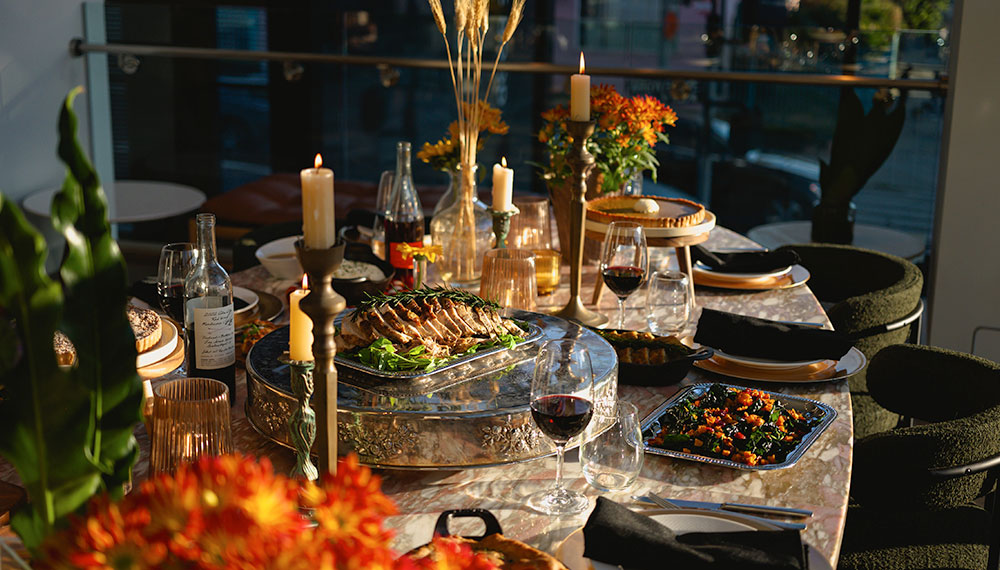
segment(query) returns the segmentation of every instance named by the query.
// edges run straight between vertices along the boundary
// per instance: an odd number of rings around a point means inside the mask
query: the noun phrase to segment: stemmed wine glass
[[[165,314],[173,320],[178,325],[181,338],[185,338],[184,298],[184,284],[185,278],[197,260],[198,251],[195,245],[189,242],[179,242],[165,245],[162,249],[159,260],[157,283],[157,290],[161,308]]]
[[[583,343],[569,339],[547,340],[542,346],[536,360],[531,387],[531,413],[536,426],[556,444],[557,456],[556,482],[554,487],[531,495],[528,499],[528,505],[540,512],[551,515],[565,515],[583,512],[588,506],[588,500],[583,494],[563,488],[562,477],[564,449],[571,438],[583,432],[590,421],[593,409],[593,372],[589,352]]]
[[[394,171],[388,170],[381,174],[376,197],[375,217],[372,229],[373,231],[372,244],[373,252],[378,256],[387,259],[385,249],[385,218],[390,206],[389,201],[394,180],[395,175]]]
[[[618,298],[619,311],[617,328],[624,329],[625,317],[625,300],[641,286],[648,272],[648,254],[645,234],[642,226],[634,222],[613,222],[607,227],[600,267],[604,282]]]

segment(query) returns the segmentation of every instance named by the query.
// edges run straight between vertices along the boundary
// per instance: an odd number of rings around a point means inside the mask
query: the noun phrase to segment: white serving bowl
[[[291,236],[269,242],[259,247],[254,254],[271,275],[279,279],[298,281],[304,273],[296,254],[294,244],[302,236]]]

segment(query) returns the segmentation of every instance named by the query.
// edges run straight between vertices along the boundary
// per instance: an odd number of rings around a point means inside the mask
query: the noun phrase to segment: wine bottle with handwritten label
[[[405,142],[397,142],[397,163],[393,186],[389,201],[389,209],[385,219],[385,239],[387,246],[386,257],[395,269],[397,278],[402,279],[407,287],[413,287],[413,258],[404,258],[398,247],[402,243],[407,243],[414,247],[423,246],[424,222],[422,207],[412,180],[411,167],[411,143]]]
[[[186,278],[184,283],[187,367],[189,377],[211,378],[224,382],[229,390],[230,405],[235,404],[235,347],[232,284],[229,276],[217,261],[214,229],[216,217],[212,214],[197,214],[197,245],[199,253],[196,263]]]

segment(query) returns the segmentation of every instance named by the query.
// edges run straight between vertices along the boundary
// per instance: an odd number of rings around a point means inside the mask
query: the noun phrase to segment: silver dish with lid
[[[555,453],[555,445],[534,426],[529,409],[534,357],[546,339],[573,338],[585,343],[590,352],[595,376],[596,408],[613,405],[617,397],[617,357],[612,347],[598,335],[578,325],[556,317],[515,310],[510,316],[538,328],[540,335],[536,342],[519,344],[513,351],[503,351],[416,379],[395,379],[375,374],[357,374],[355,370],[338,365],[338,432],[340,452],[355,451],[367,465],[388,468],[436,470],[491,466],[529,460]],[[288,330],[286,326],[261,339],[247,355],[247,391],[246,414],[252,426],[265,437],[289,447],[287,420],[295,404],[291,392],[288,366],[277,361],[282,351],[287,350]]]

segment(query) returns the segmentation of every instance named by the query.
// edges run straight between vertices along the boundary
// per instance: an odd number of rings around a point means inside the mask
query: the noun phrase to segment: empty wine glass
[[[185,338],[184,297],[184,282],[187,275],[196,262],[198,251],[194,244],[189,242],[178,242],[165,245],[161,250],[158,267],[157,284],[157,291],[161,309],[178,327],[181,339]],[[184,364],[179,368],[183,372]]]
[[[619,311],[617,328],[622,329],[625,325],[625,299],[641,286],[648,271],[648,254],[645,234],[641,225],[634,222],[613,222],[607,227],[600,267],[604,282],[618,298]]]
[[[583,343],[569,339],[547,340],[542,346],[536,360],[531,387],[531,400],[530,407],[533,420],[542,432],[555,442],[557,450],[557,465],[555,487],[531,495],[528,499],[528,505],[540,512],[551,515],[565,515],[583,512],[588,506],[588,500],[583,494],[563,488],[562,475],[565,447],[569,440],[583,431],[589,423],[593,412],[593,373],[589,351]]]
[[[394,171],[386,170],[381,175],[376,198],[375,213],[375,218],[373,226],[372,248],[375,255],[385,258],[385,218],[389,208],[389,199],[390,197],[395,175]]]

